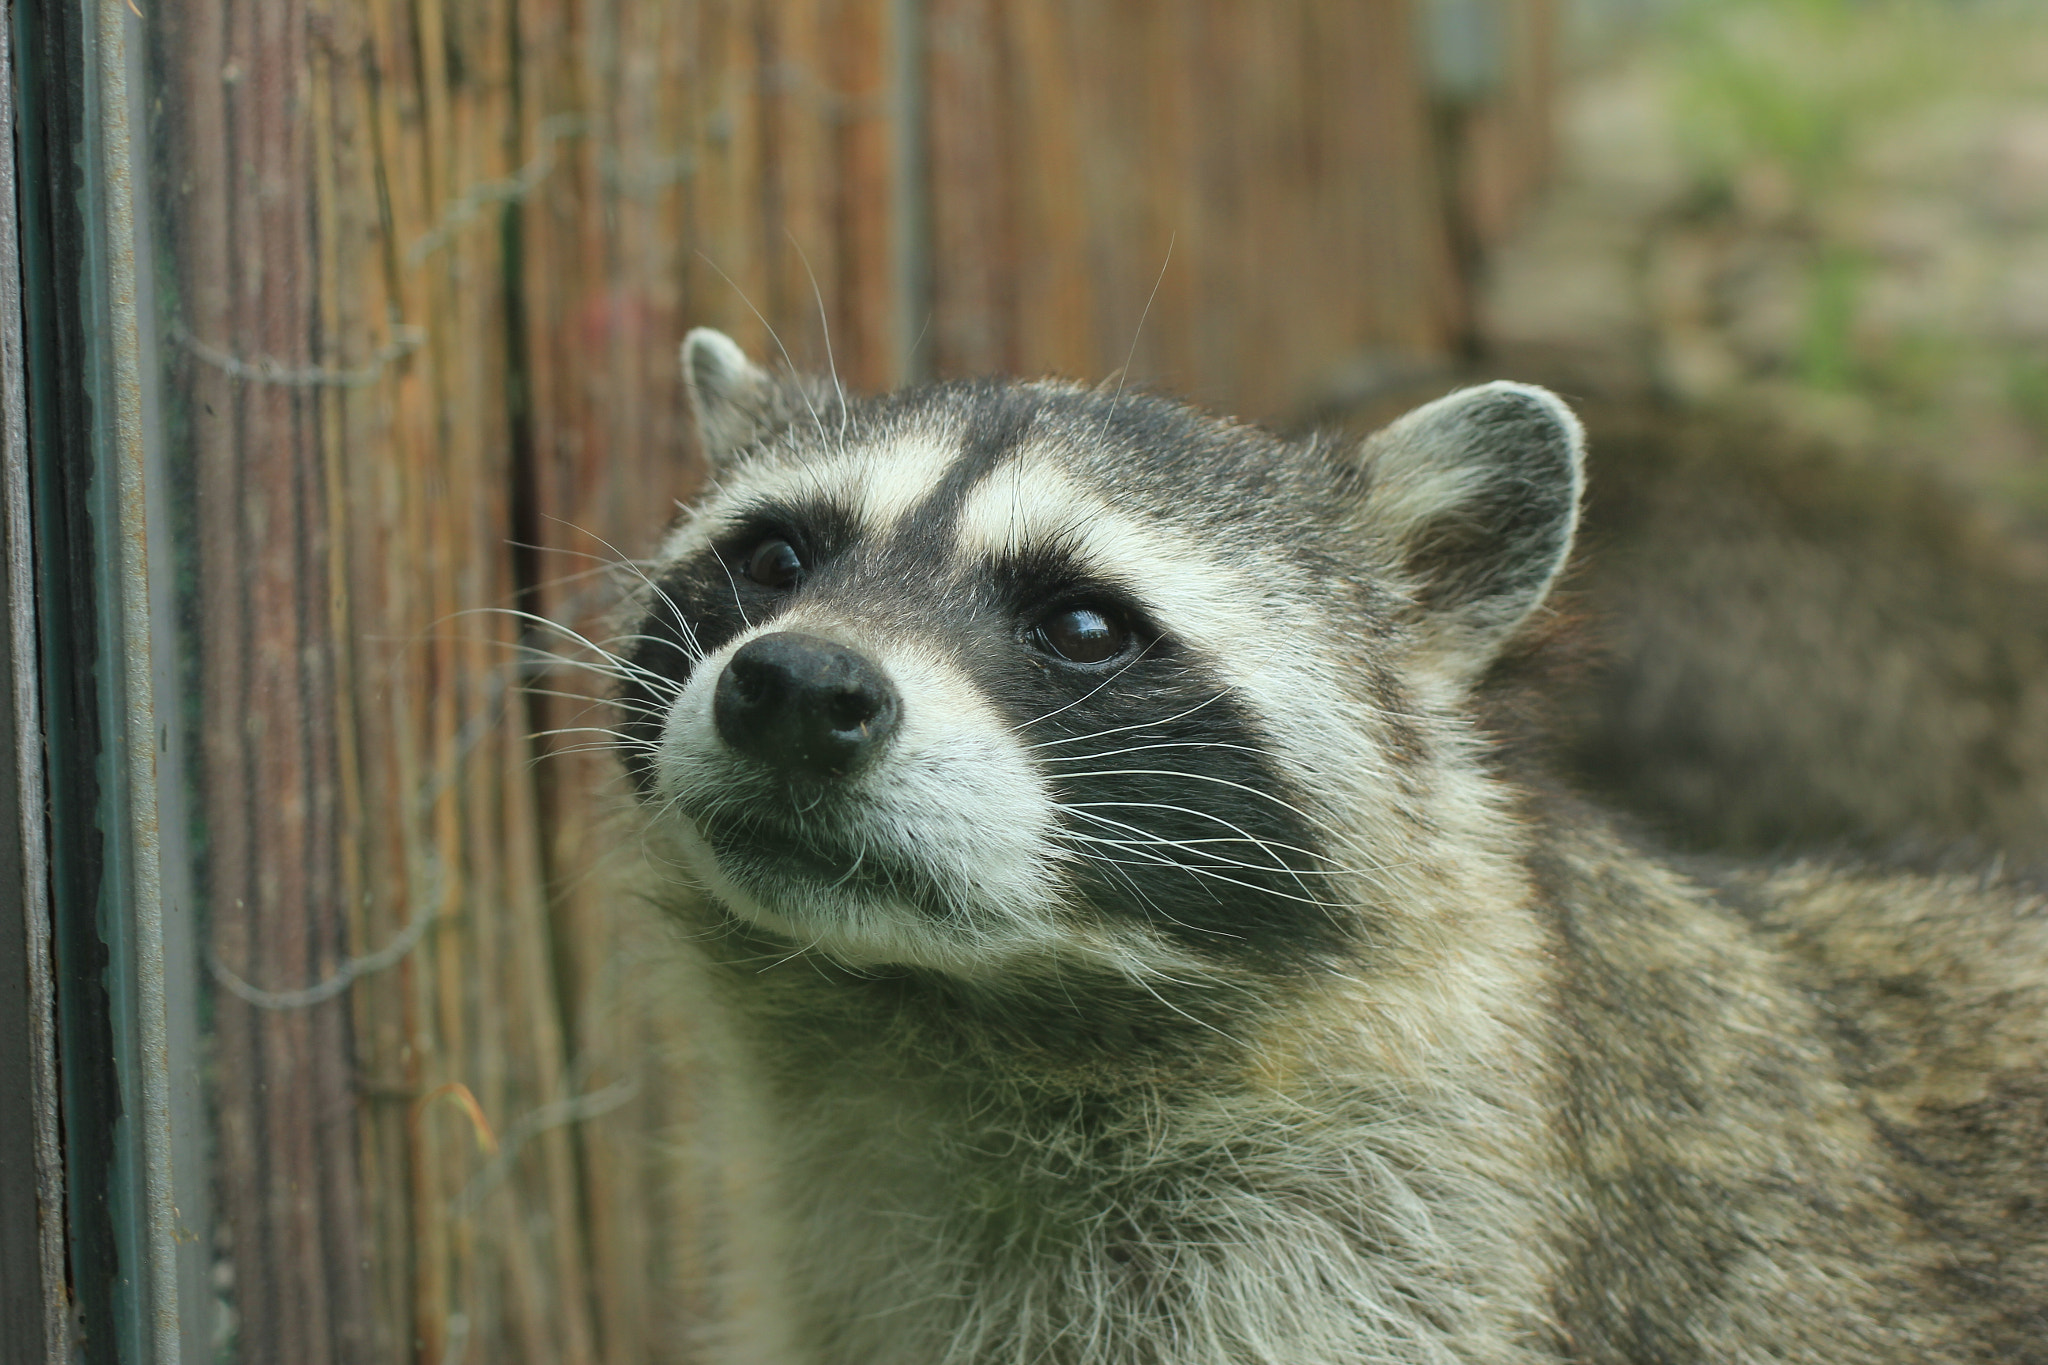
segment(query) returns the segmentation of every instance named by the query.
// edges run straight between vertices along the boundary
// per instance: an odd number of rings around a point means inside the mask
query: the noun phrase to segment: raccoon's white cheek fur
[[[656,804],[707,891],[736,915],[853,966],[903,963],[968,975],[1001,970],[1018,958],[1054,950],[1061,939],[1060,891],[1065,882],[1053,800],[1020,742],[967,679],[937,654],[912,644],[849,639],[843,624],[809,619],[799,609],[736,639],[703,661],[669,711],[655,768]],[[718,733],[713,709],[717,680],[733,654],[750,641],[776,631],[804,631],[854,647],[886,672],[901,698],[901,719],[883,751],[858,772],[833,782],[830,791],[796,789],[731,748]],[[845,875],[801,867],[769,848],[758,858],[723,856],[706,833],[706,822],[722,814],[764,819],[841,853]],[[859,876],[862,866],[906,868],[929,894],[892,894],[893,880]]]

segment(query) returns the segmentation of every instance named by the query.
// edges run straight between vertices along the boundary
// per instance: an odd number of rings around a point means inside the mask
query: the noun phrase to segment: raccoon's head
[[[627,764],[645,805],[715,903],[742,925],[854,967],[900,964],[977,977],[1036,959],[1160,973],[1213,963],[1281,973],[1346,958],[1399,935],[1399,907],[1421,883],[1448,877],[1501,826],[1462,714],[1466,695],[1505,640],[1542,600],[1570,550],[1581,479],[1578,423],[1547,391],[1504,383],[1466,390],[1419,410],[1360,446],[1286,441],[1155,398],[1048,383],[957,382],[861,402],[767,373],[720,333],[699,329],[683,345],[684,367],[714,477],[671,535],[642,600],[625,689]]]

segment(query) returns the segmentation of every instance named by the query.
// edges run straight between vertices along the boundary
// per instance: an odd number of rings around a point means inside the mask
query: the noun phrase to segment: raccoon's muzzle
[[[856,651],[817,636],[789,631],[761,635],[734,653],[716,683],[712,711],[717,734],[735,751],[785,775],[832,779],[850,774],[872,759],[894,734],[901,711],[899,692],[880,667]]]

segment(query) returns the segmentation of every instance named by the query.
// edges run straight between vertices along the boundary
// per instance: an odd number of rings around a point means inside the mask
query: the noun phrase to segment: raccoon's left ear
[[[1368,481],[1364,513],[1368,530],[1394,553],[1414,592],[1426,651],[1461,685],[1477,679],[1513,632],[1543,601],[1571,551],[1583,485],[1583,431],[1575,416],[1559,397],[1540,387],[1502,382],[1459,391],[1410,413],[1367,440],[1361,455]]]
[[[751,361],[739,345],[723,332],[710,328],[695,328],[687,334],[681,349],[682,368],[705,456],[714,469],[724,465],[769,432],[788,423],[803,410],[803,395],[793,381],[781,379]]]

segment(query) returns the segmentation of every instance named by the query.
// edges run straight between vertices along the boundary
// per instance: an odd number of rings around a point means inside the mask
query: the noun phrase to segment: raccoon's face
[[[1504,637],[1538,604],[1568,551],[1580,480],[1578,427],[1543,391],[1497,384],[1431,404],[1359,449],[1290,444],[1156,399],[1049,384],[954,384],[853,404],[766,374],[720,333],[698,330],[684,344],[685,367],[715,480],[673,533],[647,591],[629,662],[626,761],[646,805],[713,900],[740,922],[855,967],[902,963],[970,976],[1065,960],[1154,973],[1221,961],[1279,972],[1345,956],[1378,932],[1374,907],[1434,854],[1448,785],[1471,779],[1457,707]]]

